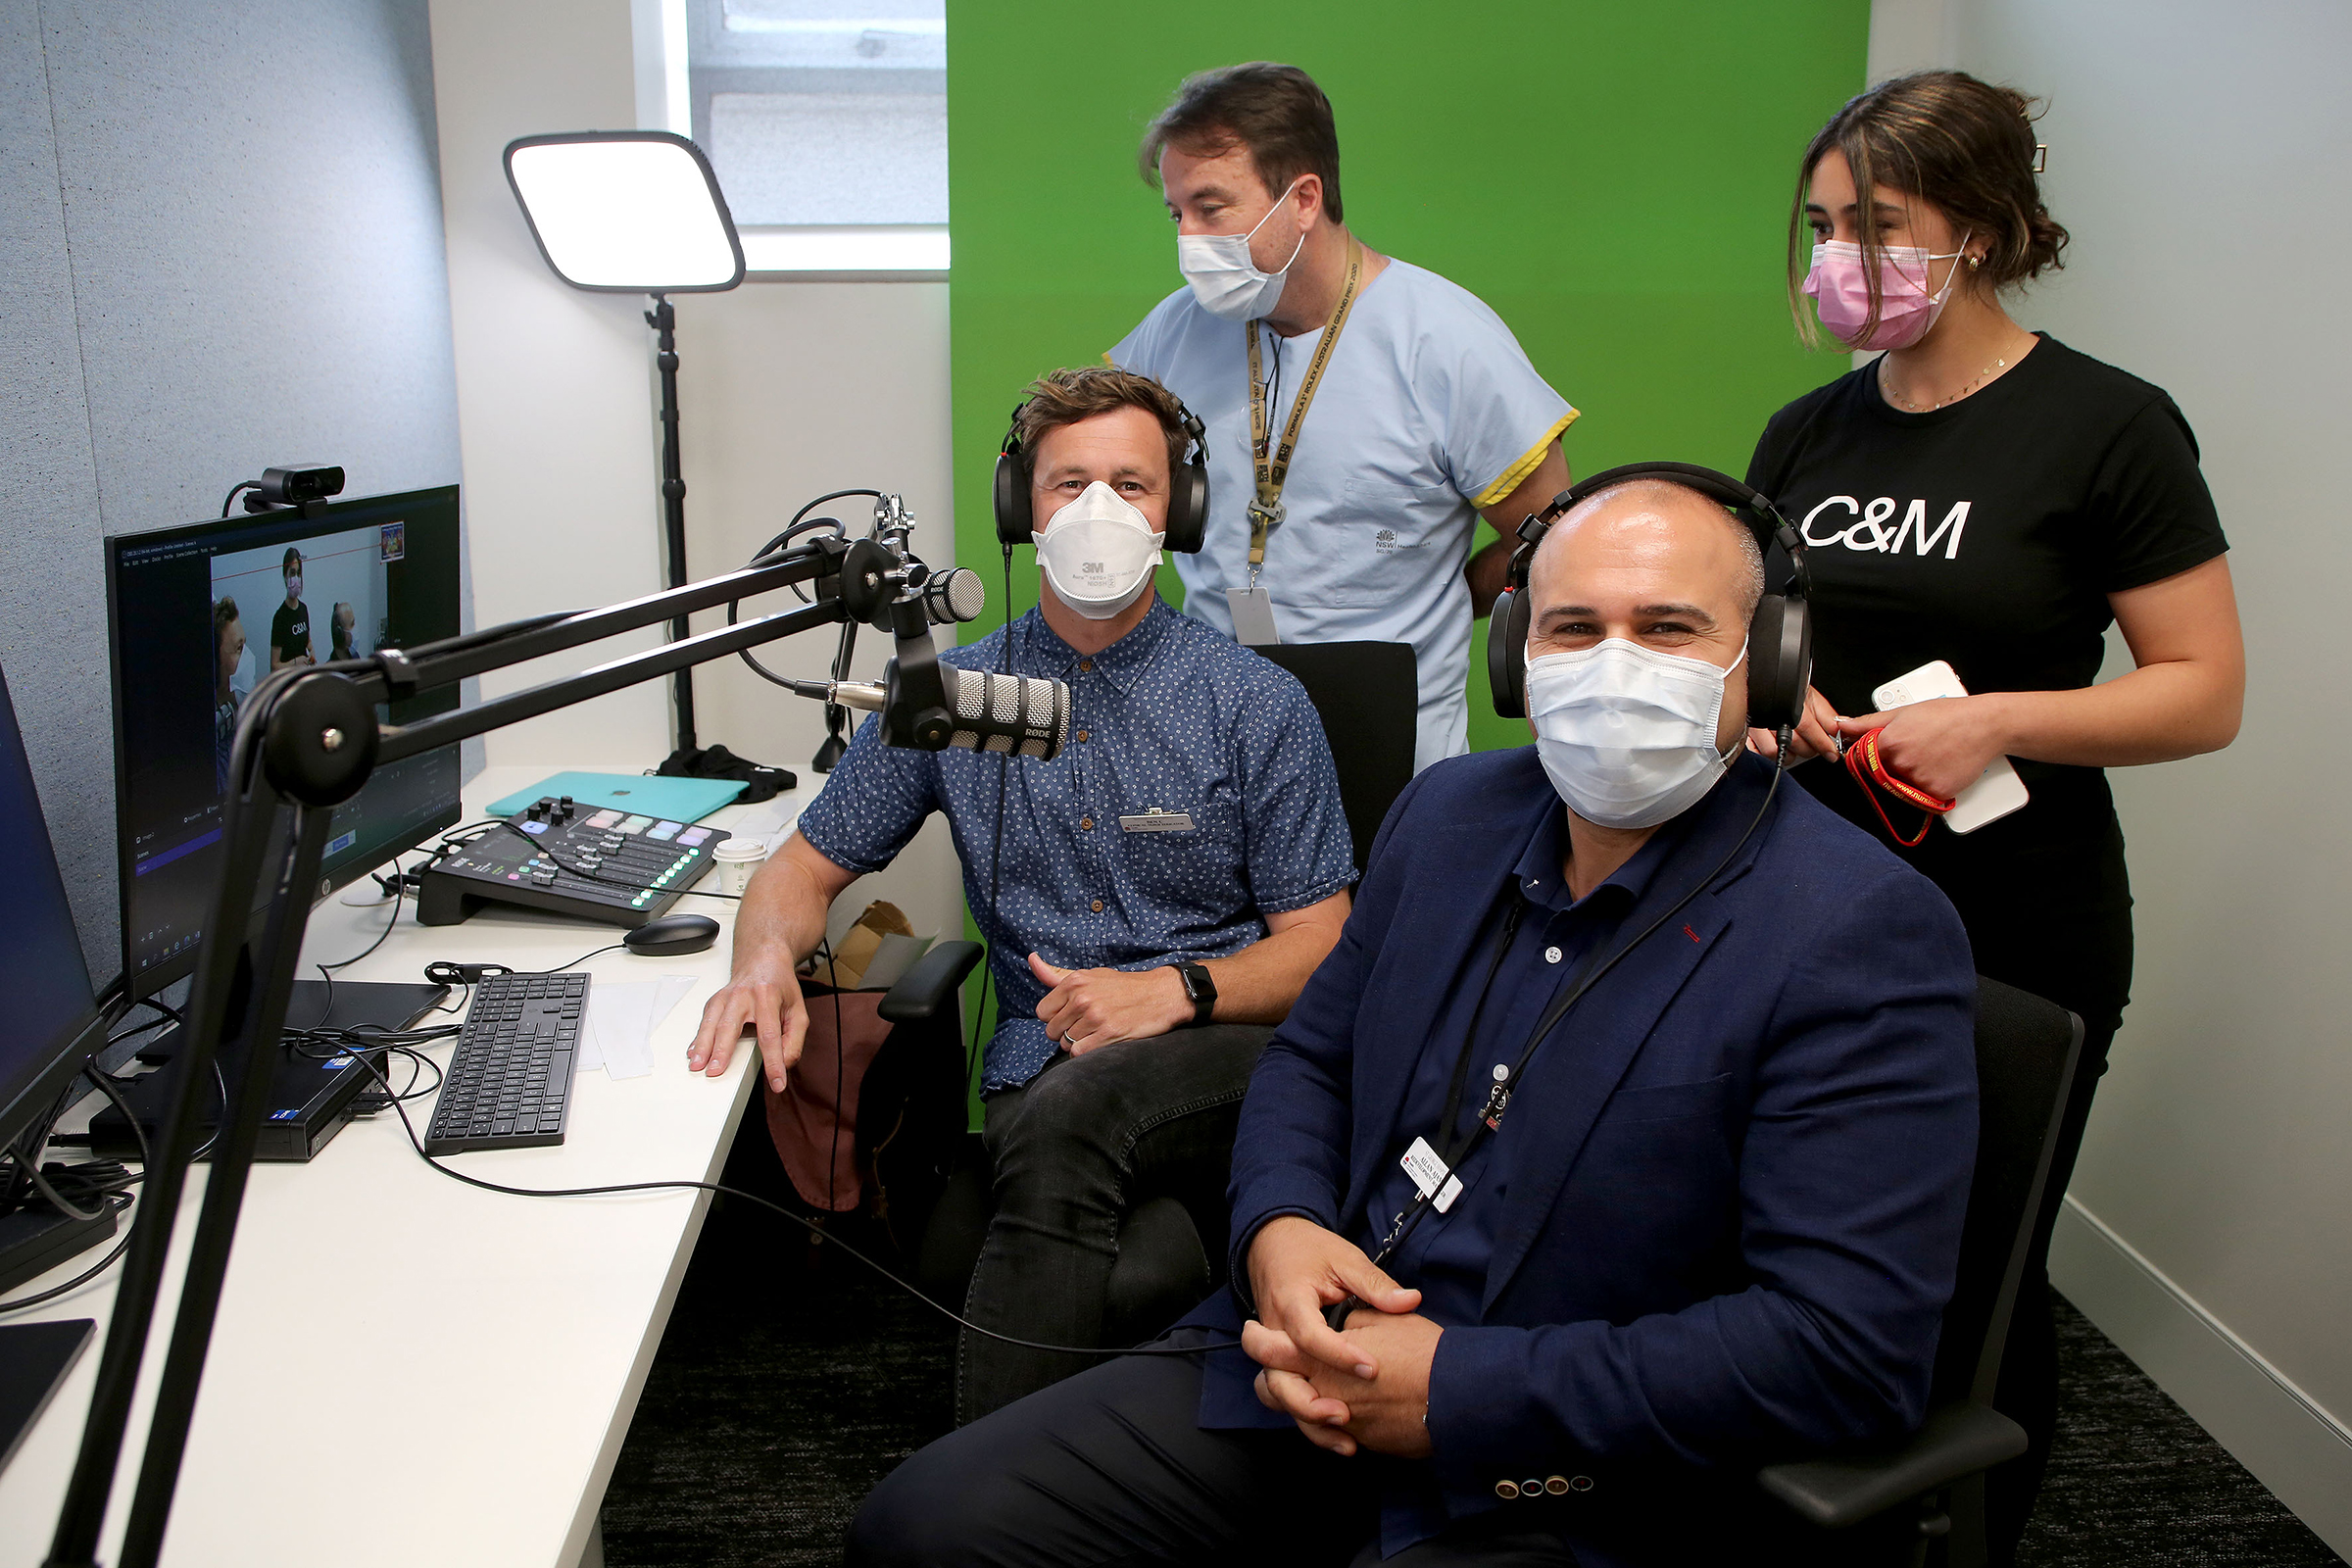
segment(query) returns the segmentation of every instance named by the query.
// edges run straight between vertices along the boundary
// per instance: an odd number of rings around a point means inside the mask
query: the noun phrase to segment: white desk
[[[250,1179],[163,1555],[165,1564],[550,1568],[601,1561],[597,1512],[703,1220],[709,1195],[685,1191],[577,1199],[516,1199],[471,1189],[425,1166],[389,1111],[347,1128],[309,1164],[257,1164]],[[726,927],[713,949],[678,958],[604,954],[584,966],[601,981],[691,973],[700,982],[654,1035],[654,1075],[614,1082],[599,1069],[577,1075],[564,1146],[453,1156],[458,1167],[516,1186],[561,1187],[716,1177],[756,1078],[738,1061],[722,1081],[687,1074],[682,1060],[702,1006],[726,975],[733,903],[688,895],[677,910],[712,912]],[[499,961],[522,970],[564,962],[617,929],[503,906],[452,927],[414,927],[412,903],[385,946],[338,978],[417,981],[429,960]],[[0,1479],[0,1568],[37,1565],[46,1553],[89,1401],[100,1352],[93,1344]],[[100,1556],[115,1561],[206,1168],[191,1177]],[[356,954],[380,931],[386,908],[354,909],[330,899],[311,918],[304,965]],[[75,1294],[3,1322],[95,1317],[103,1340],[120,1264]],[[548,768],[488,768],[465,794],[469,821],[485,802],[535,783]],[[89,1251],[20,1291],[60,1283],[104,1254]],[[710,819],[720,826],[760,808],[730,808]],[[421,1135],[430,1100],[409,1105]]]

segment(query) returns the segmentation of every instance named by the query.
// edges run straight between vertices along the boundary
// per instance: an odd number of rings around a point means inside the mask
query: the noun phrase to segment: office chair
[[[1393,803],[1413,776],[1418,701],[1416,658],[1410,644],[1364,641],[1340,643],[1257,645],[1253,650],[1298,679],[1321,717],[1333,756],[1359,874],[1366,866],[1371,845]]]
[[[1991,1406],[2004,1345],[2026,1268],[2061,1117],[2083,1036],[2082,1020],[2054,1004],[1981,976],[1975,1036],[1980,1089],[1980,1141],[1953,1297],[1945,1311],[1927,1419],[1909,1438],[1857,1450],[1767,1466],[1756,1475],[1761,1488],[1801,1519],[1824,1530],[1846,1530],[1909,1504],[1917,1510],[1917,1536],[1909,1551],[1914,1566],[1935,1560],[1947,1568],[1983,1568],[1987,1561],[1984,1472],[2026,1451],[2025,1430]]]

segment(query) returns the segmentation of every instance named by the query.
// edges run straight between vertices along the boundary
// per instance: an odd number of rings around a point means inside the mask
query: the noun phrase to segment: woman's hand
[[[1928,794],[1949,800],[1978,780],[1987,766],[2010,750],[2001,693],[1967,697],[1935,699],[1905,706],[1899,710],[1835,720],[1838,732],[1847,743],[1872,729],[1885,729],[1879,741],[1880,757],[1889,771]]]
[[[1822,755],[1835,755],[1841,750],[1838,737],[1838,716],[1834,708],[1817,690],[1808,687],[1804,714],[1794,733],[1791,749],[1793,757],[1792,766]],[[1750,728],[1748,742],[1750,750],[1767,759],[1776,758],[1778,751],[1778,736],[1771,730]]]

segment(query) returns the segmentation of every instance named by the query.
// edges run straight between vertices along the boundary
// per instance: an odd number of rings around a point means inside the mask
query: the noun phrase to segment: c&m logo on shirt
[[[1851,496],[1838,495],[1826,498],[1805,514],[1799,529],[1806,545],[1817,548],[1839,544],[1856,551],[1899,554],[1908,541],[1916,555],[1926,557],[1940,544],[1945,560],[1956,560],[1972,502],[1957,501],[1932,528],[1928,520],[1929,504],[1923,499],[1910,500],[1900,521],[1890,531],[1886,526],[1899,506],[1893,497],[1878,497],[1865,506]],[[1817,519],[1826,531],[1816,534]]]

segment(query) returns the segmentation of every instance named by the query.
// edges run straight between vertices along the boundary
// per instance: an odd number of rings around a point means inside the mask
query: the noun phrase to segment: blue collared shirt
[[[1013,673],[1065,681],[1073,691],[1070,740],[1050,763],[955,750],[933,753],[882,746],[876,724],[862,724],[825,788],[799,817],[798,829],[813,848],[844,868],[863,874],[889,864],[934,809],[946,813],[962,865],[966,899],[988,946],[1000,1003],[998,1028],[985,1053],[983,1092],[1025,1084],[1057,1051],[1034,1013],[1046,991],[1026,962],[1032,951],[1059,968],[1152,969],[1181,958],[1229,956],[1266,936],[1265,915],[1305,907],[1348,888],[1354,879],[1351,841],[1322,722],[1296,679],[1258,655],[1155,602],[1136,628],[1101,653],[1084,658],[1053,632],[1037,611],[942,660],[963,669],[1000,670],[1008,634]],[[1137,822],[1154,811],[1184,826]]]

